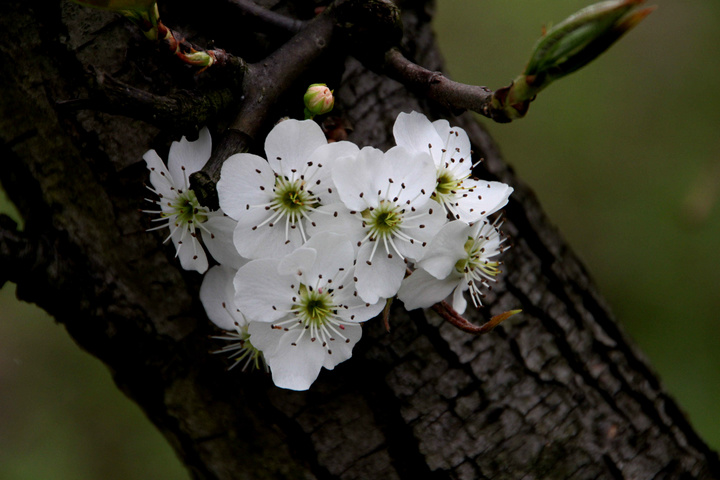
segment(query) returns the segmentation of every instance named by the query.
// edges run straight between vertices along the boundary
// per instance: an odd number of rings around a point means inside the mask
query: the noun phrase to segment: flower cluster
[[[196,143],[183,141],[172,145],[167,170],[153,150],[145,154],[155,192],[160,196],[161,218],[170,229],[183,267],[204,271],[208,263],[196,239],[200,231],[206,247],[219,264],[208,271],[199,294],[210,319],[229,334],[220,338],[233,342],[220,351],[231,353],[244,366],[266,362],[277,386],[295,390],[307,390],[323,368],[330,369],[349,358],[362,333],[361,324],[381,313],[388,299],[398,296],[408,309],[427,308],[451,295],[453,308],[461,314],[466,309],[465,290],[475,306],[481,305],[482,292],[499,272],[498,258],[504,243],[498,220],[492,222],[487,218],[505,205],[513,189],[506,184],[473,179],[470,142],[465,132],[443,120],[430,122],[423,114],[400,113],[392,130],[397,144],[386,152],[370,147],[360,148],[347,141],[328,143],[319,126],[312,121],[285,120],[274,127],[264,143],[267,159],[247,153],[233,155],[224,162],[217,188],[221,211],[211,212],[199,205],[187,183],[187,176],[202,167],[209,156],[210,138],[205,129]],[[214,222],[222,222],[221,232],[214,231]],[[182,245],[191,239],[190,249]]]

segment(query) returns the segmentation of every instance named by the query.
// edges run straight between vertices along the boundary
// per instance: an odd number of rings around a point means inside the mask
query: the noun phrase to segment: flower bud
[[[554,81],[582,68],[612,46],[616,41],[653,11],[654,7],[631,11],[646,0],[608,0],[584,8],[548,30],[536,43],[524,73],[513,80],[511,85],[499,89],[494,92],[491,106],[492,118],[500,122],[507,122],[524,116],[536,95]]]
[[[311,84],[304,95],[305,113],[306,118],[311,118],[315,116],[328,113],[333,109],[334,103],[333,91],[328,88],[325,84]]]
[[[191,65],[200,67],[204,67],[203,70],[210,66],[214,63],[215,59],[211,52],[197,51],[192,52],[188,53],[177,52],[177,56],[185,62]]]
[[[548,77],[548,82],[560,78],[581,68],[596,58],[652,11],[652,7],[631,13],[630,12],[645,0],[609,0],[589,6],[572,15],[546,32],[534,46],[532,55],[524,74],[525,76]]]

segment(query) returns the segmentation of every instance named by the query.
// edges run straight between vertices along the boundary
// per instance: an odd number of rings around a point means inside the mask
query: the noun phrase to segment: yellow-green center
[[[362,211],[365,227],[373,240],[391,237],[398,232],[403,221],[404,210],[395,203],[384,200],[375,208]]]
[[[187,190],[177,196],[174,202],[170,205],[173,210],[163,213],[164,216],[168,216],[176,215],[176,222],[182,224],[202,223],[207,221],[207,217],[208,209],[200,204],[193,190]]]

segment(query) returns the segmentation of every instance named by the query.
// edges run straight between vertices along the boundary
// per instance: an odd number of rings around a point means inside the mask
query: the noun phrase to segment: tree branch
[[[63,110],[75,110],[90,109],[137,119],[155,125],[160,128],[182,128],[207,124],[218,114],[238,102],[237,97],[241,92],[231,86],[207,90],[202,92],[185,90],[176,92],[166,96],[158,95],[133,87],[120,81],[105,73],[98,72],[91,88],[90,98],[60,101],[56,104]],[[242,59],[234,56],[232,61],[237,78],[241,80],[246,67]]]
[[[241,18],[252,18],[254,27],[265,27],[265,33],[283,32],[281,33],[297,33],[302,29],[306,22],[289,17],[259,6],[251,0],[227,0],[228,4],[232,5]]]

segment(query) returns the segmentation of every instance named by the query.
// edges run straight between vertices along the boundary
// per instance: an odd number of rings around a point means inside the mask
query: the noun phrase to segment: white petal
[[[307,248],[312,249],[317,252],[317,257],[315,261],[310,267],[305,270],[306,284],[314,286],[315,284],[324,285],[330,280],[330,282],[337,281],[341,282],[353,268],[354,256],[354,249],[348,237],[344,235],[328,232],[323,232],[313,237],[304,244],[303,248]]]
[[[311,268],[317,259],[318,253],[315,249],[304,246],[295,250],[283,258],[278,265],[278,273],[282,275],[290,275],[294,276],[298,282],[308,285],[314,285],[310,280],[306,274]]]
[[[442,153],[441,150],[445,145],[444,139],[439,136],[436,130],[426,116],[417,112],[408,113],[400,113],[395,122],[393,129],[393,134],[397,145],[404,148],[413,153],[432,153],[434,165],[439,165]],[[428,147],[432,144],[432,148]]]
[[[343,141],[323,145],[314,151],[310,159],[317,168],[313,169],[308,169],[306,173],[306,179],[309,185],[307,189],[317,196],[319,203],[323,205],[339,202],[340,198],[332,178],[332,171],[339,158],[347,157],[354,158],[358,155],[359,151],[358,147],[354,143]]]
[[[201,170],[210,157],[212,149],[212,143],[210,134],[208,128],[203,128],[199,133],[199,138],[195,141],[189,141],[184,137],[178,142],[172,142],[169,152],[168,168],[173,179],[177,186],[181,188],[185,188],[186,180],[193,173]],[[182,167],[185,167],[184,172]]]
[[[346,325],[342,332],[346,339],[344,340],[338,338],[333,342],[329,342],[328,345],[331,353],[325,354],[323,366],[329,370],[333,370],[335,366],[352,357],[352,350],[354,346],[360,339],[362,335],[362,327],[359,325]]]
[[[347,236],[353,244],[354,248],[357,249],[356,245],[358,241],[362,240],[366,234],[362,224],[362,219],[359,214],[352,215],[342,202],[318,207],[310,216],[310,220],[308,223],[308,231],[311,237],[317,235],[322,232],[340,232]]]
[[[265,149],[269,164],[275,172],[290,179],[294,178],[292,170],[303,171],[307,167],[307,163],[311,159],[311,154],[319,147],[328,143],[321,129],[315,122],[310,120],[300,121],[291,119],[280,122],[269,133],[265,142]]]
[[[419,308],[427,308],[445,299],[459,283],[462,279],[452,276],[440,280],[421,269],[417,269],[409,276],[405,278],[398,292],[398,298],[404,303],[406,310],[411,310]]]
[[[150,181],[156,191],[161,195],[167,199],[175,198],[178,193],[171,189],[174,185],[172,181],[168,170],[166,166],[155,150],[148,150],[143,156],[144,159],[150,172]]]
[[[345,321],[354,322],[363,322],[375,317],[382,311],[385,306],[385,300],[381,299],[377,302],[373,304],[368,303],[355,294],[355,284],[352,273],[343,282],[343,288],[334,290],[333,298],[337,305],[343,305],[338,310],[337,315]]]
[[[235,331],[235,326],[242,326],[248,323],[235,305],[233,280],[237,270],[223,266],[213,266],[204,276],[199,295],[206,312],[209,319],[219,327],[226,330]]]
[[[248,261],[239,255],[233,241],[233,233],[238,222],[225,215],[214,215],[209,217],[203,225],[208,231],[202,231],[201,235],[204,243],[212,257],[219,263],[237,270]]]
[[[293,277],[278,275],[277,270],[279,261],[272,258],[252,261],[240,268],[234,279],[235,295],[236,304],[249,320],[261,322],[272,322],[286,316],[293,304],[293,297],[297,294],[291,286],[294,282]]]
[[[464,246],[471,232],[471,227],[459,221],[451,221],[442,227],[429,244],[422,259],[417,265],[438,279],[446,278],[454,269],[457,261],[467,256]]]
[[[372,249],[376,242],[367,241],[360,247],[355,272],[357,279],[356,285],[357,291],[361,298],[367,302],[373,304],[377,303],[380,298],[389,298],[394,296],[400,287],[406,269],[405,262],[398,254],[389,259],[383,245],[378,245],[370,266],[368,262]]]
[[[462,128],[456,127],[450,127],[449,123],[445,120],[433,121],[433,126],[443,141],[443,147],[446,151],[442,154],[442,164],[449,164],[448,166],[452,171],[460,173],[456,166],[462,166],[465,172],[469,172],[472,166],[471,151],[471,144],[468,135]]]
[[[290,253],[296,248],[302,246],[303,240],[299,228],[287,227],[288,237],[286,237],[286,218],[260,226],[274,211],[267,211],[262,208],[249,209],[238,218],[238,223],[234,233],[233,240],[239,254],[247,259],[274,258],[281,258]]]
[[[431,241],[435,236],[447,222],[447,218],[444,209],[436,202],[431,200],[414,212],[406,212],[406,218],[403,222],[403,232],[415,240],[413,243],[398,241],[395,242],[402,255],[414,261],[418,261],[422,259],[426,253],[427,247]]]
[[[463,188],[472,188],[472,192],[467,192],[467,196],[458,198],[455,208],[457,212],[460,216],[459,220],[468,223],[475,222],[496,212],[506,205],[513,188],[501,182],[490,182],[482,180],[467,179],[463,181]]]
[[[217,188],[220,206],[225,213],[236,220],[245,215],[248,209],[248,205],[262,205],[270,202],[273,197],[272,189],[275,182],[275,176],[268,164],[263,158],[250,154],[236,154],[228,158],[223,165],[220,179],[217,184]]]
[[[432,162],[431,157],[426,153],[411,153],[401,147],[392,147],[385,155],[386,164],[391,167],[392,187],[395,189],[392,196],[398,198],[398,203],[404,206],[413,207],[419,207],[426,203],[429,199],[436,186],[436,169]]]
[[[286,331],[275,329],[271,329],[270,325],[252,322],[249,327],[250,341],[257,348],[263,351],[264,357],[271,370],[273,381],[277,387],[300,391],[307,390],[318,376],[326,357],[330,356],[320,342],[310,342],[308,335],[304,335],[300,341],[293,345],[299,334],[299,329]]]
[[[181,226],[172,231],[172,240],[176,247],[177,257],[179,258],[182,268],[189,271],[196,271],[203,274],[208,268],[208,261],[204,250],[196,238],[191,235],[187,227]]]
[[[345,157],[339,158],[333,168],[332,178],[341,200],[349,210],[362,211],[371,206],[377,206],[377,194],[375,184],[375,177],[383,167],[384,154],[380,151],[371,147],[365,147],[359,152],[357,157]]]
[[[467,290],[467,285],[463,283],[457,286],[457,287],[453,293],[453,297],[452,304],[453,308],[457,313],[462,315],[465,311],[467,304],[463,294],[464,291]]]

